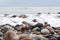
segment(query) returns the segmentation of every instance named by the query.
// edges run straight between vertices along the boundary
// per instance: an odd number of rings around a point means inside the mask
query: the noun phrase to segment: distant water
[[[42,13],[46,13],[50,12],[51,13],[55,13],[60,12],[60,7],[0,7],[0,14],[34,14],[39,12]]]

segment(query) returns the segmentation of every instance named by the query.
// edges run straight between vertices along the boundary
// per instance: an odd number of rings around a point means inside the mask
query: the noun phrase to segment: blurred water
[[[42,13],[48,13],[48,12],[52,13],[56,13],[60,11],[60,7],[0,7],[0,14],[34,14],[39,12]]]
[[[60,27],[60,17],[59,19],[60,14],[57,14],[57,12],[60,12],[60,7],[0,7],[0,25],[7,24],[5,23],[10,24],[14,26],[17,24],[21,24],[22,21],[26,21],[32,24],[33,24],[33,22],[31,20],[35,19],[39,20],[37,21],[43,23],[45,22],[49,22],[48,23],[55,27]],[[13,13],[13,15],[17,14],[20,15],[21,14],[25,14],[29,16],[29,17],[25,19],[15,18],[9,18]],[[11,14],[10,16],[6,17],[5,18],[4,14]],[[42,15],[37,16],[36,17],[37,13],[42,13]],[[16,22],[18,23],[14,23],[14,21]],[[47,14],[50,13],[52,14]],[[2,14],[3,14],[3,15],[2,16]],[[36,23],[34,23],[34,24],[35,24]]]

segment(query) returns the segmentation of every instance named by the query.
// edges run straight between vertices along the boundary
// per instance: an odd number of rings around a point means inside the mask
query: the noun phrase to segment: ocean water
[[[0,7],[0,25],[9,24],[13,26],[15,26],[16,24],[19,24],[20,25],[22,24],[22,21],[25,21],[31,24],[34,24],[35,25],[36,23],[32,22],[33,19],[37,19],[38,22],[40,22],[40,23],[48,22],[50,25],[54,27],[60,27],[60,14],[57,14],[58,12],[60,12],[60,7]],[[16,18],[9,18],[10,16],[7,17],[4,16],[4,14],[9,14],[12,15],[12,14],[14,15],[17,14],[17,15],[20,15],[20,14],[26,14],[28,17],[24,19],[23,18],[18,18],[17,16]],[[37,13],[41,13],[41,15],[37,15]],[[49,12],[50,14],[48,14]],[[14,22],[16,22],[15,24]],[[37,15],[37,16],[36,15]]]
[[[55,13],[60,12],[60,7],[0,7],[0,14],[35,14],[39,12],[42,13],[46,13],[50,12],[51,13]]]

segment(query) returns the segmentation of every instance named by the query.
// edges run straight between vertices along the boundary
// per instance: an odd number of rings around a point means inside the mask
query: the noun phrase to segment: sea
[[[22,21],[26,21],[32,24],[36,24],[32,22],[33,19],[37,19],[38,22],[40,22],[40,23],[48,22],[52,27],[60,27],[60,7],[0,7],[0,25],[9,24],[15,26],[16,24],[19,24],[19,25],[22,24]],[[4,16],[6,13],[7,15],[21,15],[21,14],[23,15],[26,14],[28,17],[24,19],[23,18],[18,18],[17,16],[16,18],[10,18],[10,16],[7,17],[7,16]],[[41,15],[37,15],[39,12]],[[15,21],[16,23],[14,23]],[[37,15],[37,16],[36,15]]]

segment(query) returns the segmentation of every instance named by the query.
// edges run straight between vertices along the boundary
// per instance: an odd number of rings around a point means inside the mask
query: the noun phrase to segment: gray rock
[[[43,34],[49,34],[51,32],[47,29],[42,29],[41,32]]]
[[[33,31],[40,31],[40,28],[39,27],[35,27],[34,29],[33,27]]]

